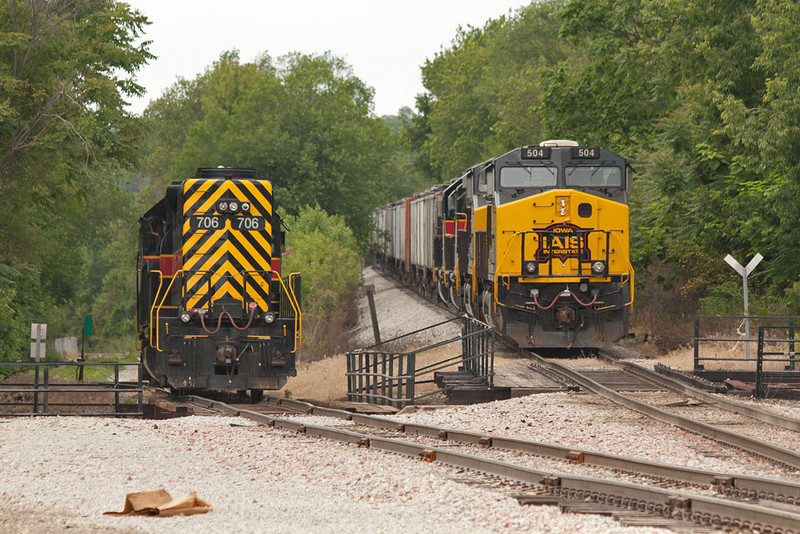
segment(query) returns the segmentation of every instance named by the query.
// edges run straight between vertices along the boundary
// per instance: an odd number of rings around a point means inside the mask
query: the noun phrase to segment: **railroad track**
[[[195,402],[221,414],[245,417],[259,424],[444,464],[491,477],[501,477],[521,485],[534,495],[519,498],[548,503],[546,496],[562,501],[591,503],[598,511],[614,507],[652,518],[651,526],[664,526],[664,520],[692,521],[710,526],[787,533],[800,531],[800,484],[785,481],[680,467],[590,451],[578,450],[531,441],[398,421],[387,418],[353,413],[286,399],[268,398],[266,403],[290,409],[293,415],[331,417],[341,421],[340,426],[287,418],[286,414],[262,413],[248,408],[232,406],[209,399],[189,397]],[[609,470],[624,471],[648,479],[650,483],[634,483],[623,480],[565,473],[563,466],[568,464],[598,466]],[[535,468],[486,456],[486,451],[509,451],[554,459],[556,466],[547,469]],[[717,495],[702,495],[703,488],[712,488]]]
[[[730,430],[669,411],[638,399],[634,396],[622,394],[594,380],[581,371],[550,359],[546,359],[534,353],[529,353],[535,364],[570,380],[585,389],[601,396],[617,404],[659,421],[772,460],[796,469],[800,469],[800,453],[782,446],[742,434],[740,431]],[[780,421],[782,429],[800,422],[753,407],[747,407],[749,415],[768,425],[774,425]],[[640,366],[635,366],[640,379],[661,383],[663,388],[670,388],[670,383],[678,381],[659,376]],[[732,401],[720,403],[720,408],[742,410],[746,405]],[[675,391],[684,393],[695,389],[681,384]]]
[[[789,430],[800,432],[800,420],[786,416],[713,393],[659,373],[630,361],[626,361],[608,351],[600,351],[600,357],[622,369],[625,373],[633,377],[639,377],[650,383],[656,384],[676,393],[683,394],[704,402],[710,403],[732,412],[775,426]]]

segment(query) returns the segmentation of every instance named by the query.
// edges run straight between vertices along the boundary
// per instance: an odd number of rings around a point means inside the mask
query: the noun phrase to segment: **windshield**
[[[621,170],[617,167],[595,166],[583,166],[579,167],[566,167],[566,186],[613,187],[622,187],[622,175]]]
[[[524,167],[505,167],[500,170],[500,187],[507,188],[549,187],[556,185],[557,171],[556,167],[532,166]]]

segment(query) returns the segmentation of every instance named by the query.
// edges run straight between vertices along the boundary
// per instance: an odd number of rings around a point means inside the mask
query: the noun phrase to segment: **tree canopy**
[[[153,134],[151,155],[146,158],[145,170],[156,190],[172,180],[191,176],[196,167],[223,165],[252,167],[263,177],[272,181],[277,202],[291,214],[297,214],[302,206],[316,204],[329,214],[342,216],[359,240],[364,241],[369,231],[369,209],[385,199],[383,189],[390,171],[394,150],[387,124],[371,115],[373,91],[355,76],[343,60],[329,54],[315,55],[290,54],[275,61],[266,55],[251,63],[242,63],[236,52],[226,52],[198,78],[180,81],[148,108],[146,115]]]
[[[152,57],[148,41],[140,39],[148,20],[126,4],[109,0],[16,0],[0,3],[0,193],[7,208],[0,215],[0,233],[4,240],[0,252],[0,357],[15,359],[26,349],[29,322],[50,322],[54,334],[63,333],[67,323],[80,321],[80,314],[90,312],[99,281],[104,277],[109,262],[88,262],[118,235],[113,230],[122,219],[130,226],[132,196],[122,186],[121,168],[137,162],[141,127],[140,121],[125,110],[125,99],[143,92],[134,75]]]
[[[800,235],[800,75],[800,3],[769,0],[735,0],[725,3],[692,0],[539,0],[478,27],[463,28],[421,68],[425,91],[416,97],[416,110],[401,109],[394,117],[374,117],[373,92],[342,59],[332,54],[292,54],[243,62],[236,51],[227,52],[195,78],[177,81],[138,118],[125,111],[125,99],[142,93],[134,75],[152,56],[142,35],[149,21],[125,3],[112,0],[14,0],[0,4],[0,194],[8,208],[0,216],[0,354],[14,358],[26,347],[28,322],[50,322],[53,334],[75,331],[83,313],[93,313],[102,336],[124,335],[132,321],[136,216],[162,196],[167,183],[192,176],[197,167],[224,165],[251,167],[274,184],[276,201],[300,228],[296,259],[309,256],[311,274],[331,267],[315,255],[329,239],[348,249],[365,246],[370,229],[369,209],[461,174],[468,166],[513,148],[551,138],[571,138],[587,145],[604,146],[627,157],[638,173],[631,200],[633,259],[643,289],[657,282],[691,303],[735,298],[736,275],[720,260],[729,252],[744,262],[759,251],[766,259],[753,276],[754,294],[768,295],[774,310],[800,313],[800,266],[794,255]],[[317,316],[337,308],[322,296],[341,298],[341,288],[321,288]],[[350,254],[337,263],[353,267]]]

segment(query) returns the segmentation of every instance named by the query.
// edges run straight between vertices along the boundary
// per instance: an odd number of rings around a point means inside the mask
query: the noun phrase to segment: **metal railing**
[[[785,326],[759,326],[757,337],[756,376],[754,395],[757,398],[767,398],[768,389],[764,375],[764,362],[781,362],[786,363],[784,371],[796,372],[796,365],[797,361],[795,350],[796,346],[800,340],[795,337],[796,328],[795,324]],[[771,337],[767,334],[771,332],[775,332]]]
[[[149,313],[150,321],[150,347],[162,352],[160,343],[161,323],[160,313],[162,309],[167,308],[164,304],[172,292],[173,284],[179,277],[184,278],[184,283],[181,287],[182,299],[187,301],[182,304],[186,307],[192,307],[190,300],[186,300],[187,285],[196,286],[204,274],[209,273],[213,274],[208,279],[205,295],[211,296],[213,287],[221,280],[240,277],[244,286],[244,291],[246,295],[246,281],[248,277],[255,279],[259,277],[264,280],[276,280],[281,288],[280,294],[279,311],[281,317],[293,318],[294,326],[294,344],[292,354],[302,347],[302,315],[299,299],[301,285],[300,278],[300,273],[291,273],[287,278],[273,277],[276,272],[271,270],[242,271],[234,274],[218,274],[214,271],[200,270],[185,270],[181,269],[173,274],[167,287],[162,294],[161,290],[163,286],[164,276],[160,270],[149,271],[159,276],[159,284]],[[242,299],[243,310],[246,305],[246,299]],[[192,299],[198,298],[196,291]],[[152,333],[156,328],[155,339]],[[206,305],[211,307],[211,301]],[[212,283],[216,275],[216,282]]]
[[[416,400],[432,394],[416,395],[416,385],[433,383],[435,379],[419,380],[424,375],[434,376],[435,372],[460,365],[465,371],[475,376],[476,380],[489,387],[493,385],[495,333],[493,328],[467,316],[463,316],[446,321],[394,338],[379,345],[346,354],[347,366],[348,400],[399,407],[414,404]],[[402,352],[398,351],[372,350],[456,321],[462,321],[462,331],[460,335],[412,351]],[[461,342],[462,354],[441,360],[417,369],[417,356],[431,350],[456,342]]]
[[[0,416],[45,415],[65,415],[131,417],[143,417],[143,405],[142,367],[140,363],[106,362],[0,362],[0,368],[8,368],[15,373],[9,381],[0,382]],[[113,368],[113,376],[109,375],[109,382],[86,382],[77,380],[80,370],[86,367]],[[52,369],[61,367],[75,369],[75,381],[53,377]],[[120,368],[136,367],[136,382],[124,382],[120,380]],[[98,400],[107,396],[109,400],[105,403]],[[32,381],[23,381],[29,377]],[[32,369],[32,374],[26,370]]]
[[[694,324],[694,371],[702,371],[706,368],[704,362],[744,362],[755,372],[757,358],[746,358],[758,342],[758,338],[747,338],[744,327],[747,322],[758,328],[780,328],[786,331],[785,341],[787,360],[770,358],[771,353],[763,355],[762,363],[773,361],[787,361],[786,370],[796,371],[795,343],[800,343],[800,337],[795,341],[795,333],[800,334],[800,317],[794,316],[721,316],[697,315]],[[712,343],[716,348],[714,356],[709,354]],[[724,355],[718,355],[720,349],[724,349]],[[707,351],[701,351],[704,346]]]

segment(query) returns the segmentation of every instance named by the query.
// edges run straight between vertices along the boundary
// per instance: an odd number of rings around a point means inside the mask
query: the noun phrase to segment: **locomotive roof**
[[[218,166],[220,167],[209,167],[197,168],[195,178],[237,178],[256,179],[256,170],[252,168],[239,168]]]

